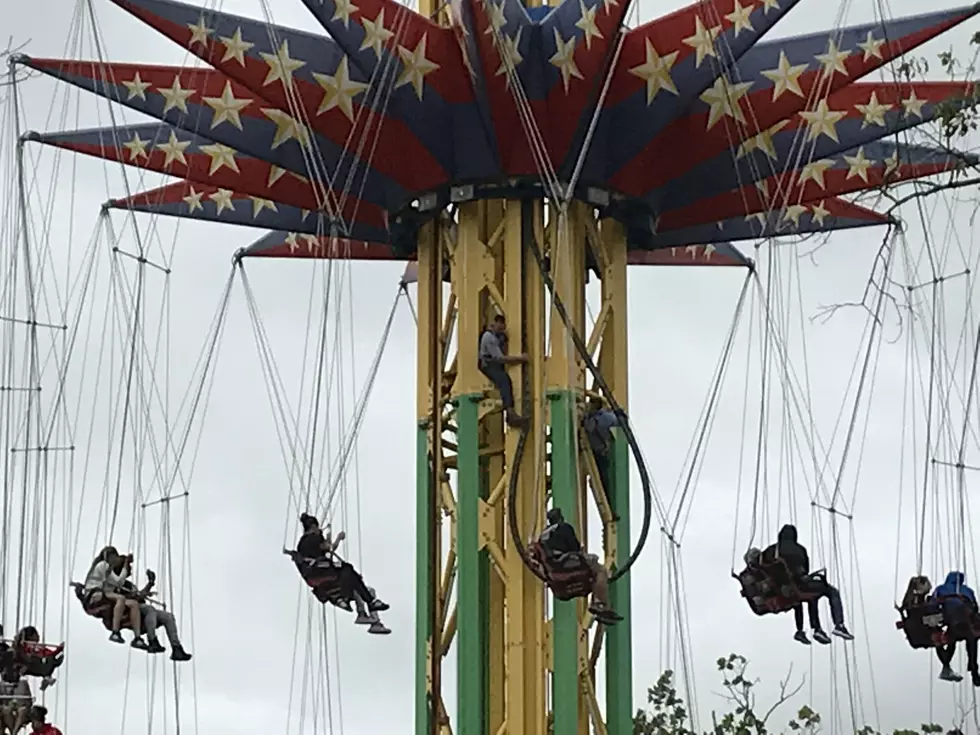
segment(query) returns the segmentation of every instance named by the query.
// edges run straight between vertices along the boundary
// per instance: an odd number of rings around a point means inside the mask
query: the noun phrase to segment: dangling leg
[[[802,603],[798,603],[793,609],[796,629],[793,639],[805,645],[810,645],[810,641],[804,630],[804,616]]]
[[[592,602],[589,609],[600,621],[606,624],[614,624],[624,619],[609,606],[608,589],[609,581],[608,572],[595,555],[585,555],[586,561],[593,573]]]
[[[120,633],[123,617],[126,607],[126,600],[123,596],[113,593],[105,593],[105,598],[114,603],[112,614],[112,618],[110,640],[115,643],[125,643]]]
[[[952,641],[945,645],[939,646],[935,649],[942,668],[939,677],[943,681],[957,682],[962,681],[962,677],[952,669],[951,664],[955,654],[956,641]]]
[[[164,628],[172,649],[171,660],[178,662],[185,662],[191,660],[192,655],[185,650],[180,640],[177,628],[175,617],[171,612],[164,610],[159,610],[157,613],[157,618],[159,622]]]
[[[807,601],[807,607],[810,625],[813,632],[813,637],[818,643],[826,645],[832,642],[830,638],[822,628],[819,611],[819,598],[815,598]]]
[[[349,564],[344,564],[341,570],[344,580],[344,584],[349,586],[352,591],[352,596],[356,604],[360,602],[367,605],[367,609],[372,612],[388,610],[390,606],[386,603],[380,600],[366,585],[361,575]],[[359,604],[358,611],[360,612],[361,608]]]

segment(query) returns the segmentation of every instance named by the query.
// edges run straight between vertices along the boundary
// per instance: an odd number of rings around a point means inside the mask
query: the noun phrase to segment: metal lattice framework
[[[110,201],[108,207],[271,229],[239,257],[417,260],[419,297],[417,430],[418,512],[416,733],[544,735],[550,724],[558,735],[632,732],[630,582],[623,563],[632,555],[628,437],[617,431],[610,493],[591,493],[596,465],[578,440],[577,408],[586,392],[602,385],[607,399],[628,407],[627,265],[751,265],[732,242],[886,224],[891,218],[851,202],[848,194],[954,170],[966,159],[943,150],[893,143],[895,133],[922,124],[974,93],[966,83],[856,81],[978,12],[976,6],[771,41],[762,40],[798,0],[706,0],[630,30],[624,27],[629,0],[565,0],[555,7],[525,7],[517,0],[455,0],[447,7],[427,0],[416,13],[392,0],[302,0],[327,33],[313,34],[167,0],[111,0],[209,64],[210,69],[17,57],[25,65],[157,118],[155,123],[29,135],[31,140],[175,176],[174,184]],[[545,588],[525,563],[507,520],[529,536],[540,529],[549,492],[591,546],[585,511],[594,500],[599,512],[605,563],[618,574],[610,600],[626,620],[607,630],[594,627],[582,601],[547,603]],[[511,349],[529,354],[527,366],[511,368],[518,399],[532,417],[526,431],[505,430],[497,396],[476,366],[481,324],[503,312],[512,326]],[[442,660],[454,647],[459,660],[455,717],[443,706]],[[585,327],[585,282],[590,271],[601,279],[602,305],[591,333]],[[605,645],[605,706],[596,701],[598,651]]]

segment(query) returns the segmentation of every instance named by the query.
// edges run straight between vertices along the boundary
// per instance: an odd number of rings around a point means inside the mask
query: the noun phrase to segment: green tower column
[[[436,703],[430,703],[428,657],[435,586],[438,582],[433,577],[429,560],[430,546],[430,520],[432,513],[430,498],[431,464],[428,449],[428,421],[420,421],[417,431],[416,468],[417,509],[416,514],[416,667],[415,735],[431,735],[432,716]]]
[[[481,502],[486,496],[479,451],[479,403],[483,394],[460,396],[457,407],[458,435],[457,515],[456,546],[458,571],[457,582],[457,732],[475,735],[495,735],[488,732],[487,674],[488,658],[487,643],[489,564],[480,531]]]
[[[560,601],[555,598],[553,620],[553,691],[554,735],[579,735],[579,647],[578,600]],[[580,529],[577,467],[576,434],[577,429],[572,423],[574,416],[574,394],[571,390],[549,391],[551,423],[552,505],[561,508],[567,522]]]
[[[632,688],[631,592],[630,572],[610,585],[610,604],[623,617],[623,621],[606,629],[606,710],[607,730],[610,735],[633,735]],[[628,443],[621,429],[614,429],[613,453],[609,498],[613,513],[618,517],[616,539],[616,558],[619,564],[625,563],[631,553],[630,530],[630,456]]]

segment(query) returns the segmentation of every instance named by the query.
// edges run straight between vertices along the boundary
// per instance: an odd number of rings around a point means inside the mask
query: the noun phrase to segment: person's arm
[[[333,539],[329,546],[329,553],[335,553],[341,542],[346,538],[346,534],[342,529]]]
[[[503,365],[521,363],[527,361],[527,355],[523,354],[512,356],[505,355],[501,347],[499,339],[494,333],[487,331],[481,338],[480,353],[483,360],[488,363],[494,363]]]

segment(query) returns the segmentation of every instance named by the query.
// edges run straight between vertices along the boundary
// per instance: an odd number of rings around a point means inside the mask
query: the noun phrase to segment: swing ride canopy
[[[517,0],[453,0],[450,26],[443,26],[391,0],[303,0],[329,35],[314,34],[168,0],[112,0],[209,64],[214,69],[18,57],[19,62],[156,118],[159,122],[30,135],[35,141],[176,176],[179,182],[110,201],[109,207],[272,229],[241,253],[245,256],[411,260],[418,226],[449,203],[481,198],[572,195],[627,225],[631,264],[747,265],[749,261],[730,243],[777,235],[798,235],[890,223],[892,217],[849,201],[848,194],[954,170],[973,160],[938,148],[897,144],[893,133],[922,124],[973,95],[973,84],[958,82],[857,82],[860,78],[979,12],[977,6],[769,41],[761,38],[797,5],[797,0],[716,0],[700,2],[622,33],[628,0],[566,0],[554,8],[527,9]]]

